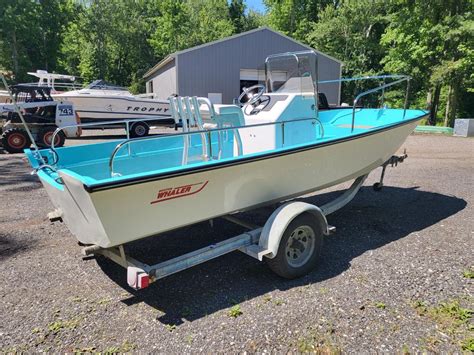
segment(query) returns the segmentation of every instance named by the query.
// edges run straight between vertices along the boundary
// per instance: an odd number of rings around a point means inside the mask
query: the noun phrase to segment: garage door
[[[261,83],[265,83],[265,70],[249,69],[240,69],[240,93],[243,87],[249,87]],[[280,71],[282,72],[274,71],[272,73],[273,79],[275,82],[279,82],[284,83],[287,78],[286,72]]]

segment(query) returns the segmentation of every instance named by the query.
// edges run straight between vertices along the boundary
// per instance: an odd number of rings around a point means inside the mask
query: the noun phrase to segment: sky
[[[248,9],[252,9],[262,13],[265,12],[265,7],[263,3],[263,0],[246,0],[245,2],[247,6]]]

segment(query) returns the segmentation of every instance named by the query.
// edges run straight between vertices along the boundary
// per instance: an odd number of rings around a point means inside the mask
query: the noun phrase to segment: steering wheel
[[[257,102],[264,93],[266,89],[265,85],[259,84],[258,85],[254,85],[248,88],[243,87],[243,91],[241,94],[238,98],[238,103],[239,103],[241,107],[245,107],[249,105],[252,105]],[[249,101],[243,102],[241,101],[247,96],[248,100]]]

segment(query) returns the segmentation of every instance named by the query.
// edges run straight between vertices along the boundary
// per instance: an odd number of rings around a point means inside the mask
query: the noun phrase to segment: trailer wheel
[[[37,141],[38,139],[38,144],[42,147],[51,147],[52,141],[53,136],[56,129],[56,127],[46,127],[42,129],[41,129],[38,136]],[[61,131],[56,135],[54,145],[56,147],[61,147],[64,145],[65,141],[65,137],[64,133]]]
[[[280,241],[277,254],[273,259],[266,258],[266,262],[273,271],[280,276],[288,279],[292,279],[300,277],[312,271],[316,266],[319,260],[322,248],[323,236],[322,228],[314,217],[306,212],[293,219],[284,232]]]
[[[25,130],[18,128],[12,128],[5,131],[2,135],[1,140],[3,147],[7,152],[12,153],[21,153],[25,149],[30,148],[31,142]]]
[[[130,128],[130,137],[134,138],[143,137],[148,135],[150,129],[148,125],[149,124],[147,124],[143,122],[135,122]]]

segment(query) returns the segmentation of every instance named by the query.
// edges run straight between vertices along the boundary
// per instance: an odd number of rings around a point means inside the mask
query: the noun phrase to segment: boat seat
[[[242,114],[242,112],[241,108],[236,105],[231,104],[227,105],[223,104],[216,104],[215,103],[214,108],[217,114],[221,115],[222,114]]]
[[[245,125],[245,121],[243,113],[241,108],[235,105],[215,104],[217,105],[213,105],[215,113],[215,117],[211,117],[209,112],[209,108],[205,105],[201,105],[200,110],[201,115],[204,123],[204,126],[210,128],[219,126],[232,126],[236,127]]]

